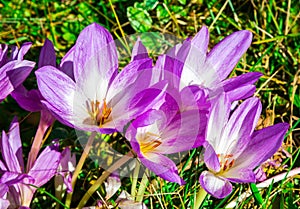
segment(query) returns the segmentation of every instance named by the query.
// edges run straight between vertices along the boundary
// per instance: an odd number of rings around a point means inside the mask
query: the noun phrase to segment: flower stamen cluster
[[[87,100],[86,105],[87,109],[89,116],[90,114],[90,118],[86,118],[84,121],[85,124],[96,125],[100,127],[102,127],[102,125],[109,121],[109,116],[110,116],[112,111],[112,107],[108,107],[105,99],[103,99],[103,104],[101,108],[101,104],[98,100],[94,101],[90,101],[90,105]]]
[[[235,160],[233,157],[233,154],[217,154],[220,164],[220,172],[218,173],[224,172],[228,170],[233,167]]]

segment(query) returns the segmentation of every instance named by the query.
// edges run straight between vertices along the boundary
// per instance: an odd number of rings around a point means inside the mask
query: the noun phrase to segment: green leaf
[[[263,199],[255,183],[250,183],[250,187],[253,195],[256,202],[260,205],[263,203]]]
[[[167,11],[162,5],[158,5],[156,9],[157,16],[160,22],[162,23],[166,23],[170,20],[170,16]]]
[[[158,1],[159,0],[146,0],[144,1],[145,7],[145,8],[147,11],[155,9],[156,5],[157,7]]]
[[[67,41],[71,41],[74,42],[76,40],[76,36],[74,34],[70,33],[64,33],[62,37],[63,37],[63,39]]]
[[[185,5],[186,5],[186,0],[178,0],[180,4]]]
[[[152,24],[152,20],[148,12],[147,11],[140,8],[132,7],[128,7],[127,10],[127,15],[130,23],[134,30],[138,32],[146,32],[151,28]]]

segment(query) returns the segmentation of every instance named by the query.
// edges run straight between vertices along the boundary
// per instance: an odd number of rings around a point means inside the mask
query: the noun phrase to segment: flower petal
[[[65,55],[62,59],[60,65],[60,70],[62,71],[75,81],[73,69],[73,61],[75,46],[73,46]]]
[[[230,73],[243,55],[249,47],[251,43],[252,39],[252,33],[248,31],[238,31],[226,37],[223,40],[213,47],[213,49],[208,53],[206,63],[210,63],[214,68],[219,76],[220,80],[224,80]]]
[[[220,170],[220,163],[217,155],[215,151],[212,146],[208,143],[206,144],[205,145],[204,160],[205,164],[208,168],[210,170],[215,172],[219,172]]]
[[[111,35],[105,28],[95,23],[92,23],[81,31],[76,42],[73,57],[74,55],[74,77],[76,82],[80,78],[83,72],[89,70],[90,67],[97,69],[98,73],[103,80],[100,81],[109,83],[113,75],[115,75],[117,71],[118,64],[118,60],[116,48]]]
[[[259,99],[254,97],[246,100],[234,111],[229,120],[225,128],[216,152],[218,153],[231,154],[238,155],[238,153],[242,152],[247,145],[250,139],[251,134],[252,134],[260,116],[262,106]]]
[[[229,195],[230,194],[232,190],[232,186],[230,182],[227,180],[220,177],[216,176],[212,173],[208,171],[203,171],[200,176],[199,181],[201,185],[205,190],[207,192],[213,196],[220,199],[225,197]]]
[[[228,120],[230,112],[230,104],[226,95],[225,94],[221,94],[218,99],[213,102],[208,118],[208,122],[206,134],[206,139],[209,143],[215,150],[216,153],[222,153],[222,151],[224,150],[219,150],[219,145],[221,142],[221,140],[224,128]],[[223,147],[220,147],[220,149],[223,149]]]
[[[32,45],[32,44],[31,42],[27,42],[23,44],[22,44],[21,48],[19,50],[17,60],[21,61],[22,60],[23,60],[24,55],[27,53]]]
[[[49,39],[46,39],[40,53],[38,65],[38,68],[40,68],[44,66],[50,65],[54,67],[56,67],[56,57],[54,47],[52,43]]]
[[[25,170],[21,170],[21,168],[24,169],[24,167],[22,155],[22,149],[20,136],[19,131],[19,126],[17,122],[16,123],[14,119],[11,125],[10,133],[7,135],[3,130],[2,134],[1,149],[3,161],[4,161],[9,171],[19,173],[21,173]],[[21,162],[18,161],[21,156]]]
[[[140,59],[144,59],[148,58],[148,53],[146,48],[143,44],[140,38],[141,37],[138,37],[132,50],[131,61],[139,60]]]
[[[75,90],[76,89],[74,81],[69,77],[65,74],[57,69],[51,66],[46,66],[41,68],[35,72],[39,89],[42,95],[45,99],[47,100],[43,102],[56,116],[58,120],[67,125],[74,125],[75,116],[73,110],[74,106],[74,102]]]
[[[11,61],[6,64],[0,68],[0,102],[4,99],[27,78],[35,64],[34,62],[26,61]]]
[[[28,173],[28,175],[32,176],[35,180],[34,185],[38,187],[42,186],[43,185],[49,181],[57,172],[58,166],[61,158],[61,154],[58,150],[58,144],[54,144],[46,147],[41,153]]]
[[[240,155],[236,161],[235,164],[236,167],[243,168],[247,167],[253,169],[268,159],[278,150],[282,143],[285,134],[289,128],[289,124],[285,123],[280,123],[275,125],[262,129],[258,131],[254,132],[246,148]]]
[[[168,181],[177,183],[181,185],[185,184],[184,180],[180,178],[177,168],[174,162],[167,157],[157,153],[149,153],[148,152],[147,157],[139,156],[139,157],[141,161],[148,169],[152,171],[158,176]]]
[[[35,89],[31,90],[28,91],[23,85],[20,85],[19,87],[14,90],[11,94],[11,95],[16,101],[19,105],[20,107],[26,110],[31,112],[35,112],[39,111],[43,109],[43,104],[42,106],[41,100],[44,99],[41,94],[39,90]]]

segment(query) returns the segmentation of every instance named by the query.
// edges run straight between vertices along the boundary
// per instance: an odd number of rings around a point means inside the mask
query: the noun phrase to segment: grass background
[[[157,32],[175,35],[182,39],[192,36],[204,25],[208,26],[210,31],[210,48],[227,35],[238,30],[250,30],[253,34],[253,43],[230,76],[234,76],[245,72],[256,71],[262,72],[264,76],[258,81],[256,95],[262,99],[263,109],[259,127],[264,127],[283,121],[290,123],[291,128],[282,147],[270,161],[274,162],[264,164],[264,169],[269,177],[285,172],[300,166],[300,161],[298,157],[300,142],[299,122],[300,94],[300,0],[244,0],[209,1],[201,0],[177,0],[160,0],[128,1],[122,0],[100,1],[55,0],[31,1],[27,0],[19,1],[14,0],[8,1],[0,0],[0,43],[12,44],[20,46],[24,42],[30,41],[34,44],[25,59],[37,61],[40,49],[47,37],[55,44],[58,60],[72,47],[79,33],[84,27],[93,22],[99,23],[106,27],[113,35],[115,39],[122,40],[122,36],[136,33],[151,32]],[[201,171],[200,149],[195,149],[179,165],[183,178],[188,182],[184,188],[175,184],[166,182],[159,178],[151,178],[145,194],[144,201],[150,208],[191,208],[190,204],[199,188],[198,178]],[[253,196],[243,197],[243,192],[251,190],[248,184],[236,185],[232,194],[223,200],[219,200],[212,197],[207,198],[202,208],[223,208],[233,201],[236,208],[300,208],[299,174],[274,184],[260,191],[261,198]],[[13,116],[17,115],[21,122],[21,131],[25,154],[29,151],[31,140],[34,135],[38,122],[39,113],[29,113],[19,108],[12,98],[8,97],[5,101],[0,104],[0,124],[1,130],[7,130]],[[85,167],[80,176],[74,196],[74,205],[98,176],[103,172],[97,163],[90,161]],[[59,138],[62,146],[70,146],[79,157],[82,149],[78,142],[74,131],[56,122],[49,139]],[[38,192],[31,208],[51,208],[55,206],[53,199],[42,192]],[[34,73],[24,83],[29,88],[36,88]],[[130,191],[131,179],[122,179],[122,189]],[[53,192],[53,185],[51,182],[44,187],[48,192]],[[88,204],[93,205],[99,196],[95,193]],[[103,194],[103,187],[98,191]],[[111,142],[116,137],[110,137]]]

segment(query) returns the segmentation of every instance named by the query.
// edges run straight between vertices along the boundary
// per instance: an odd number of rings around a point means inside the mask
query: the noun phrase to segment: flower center
[[[86,102],[87,108],[87,110],[90,116],[91,117],[86,119],[85,118],[84,123],[88,124],[97,125],[100,127],[107,122],[110,121],[109,117],[112,111],[112,110],[111,106],[110,108],[108,107],[105,99],[103,99],[103,106],[98,100],[94,101],[90,101],[90,103]]]
[[[217,154],[218,158],[219,158],[220,166],[221,167],[220,172],[223,172],[228,170],[233,167],[235,160],[236,159],[234,159],[232,154]]]
[[[162,143],[161,140],[160,136],[156,134],[149,132],[147,132],[142,135],[144,136],[139,137],[138,141],[139,141],[141,153],[145,154],[152,151]]]

